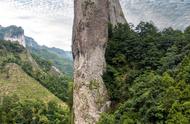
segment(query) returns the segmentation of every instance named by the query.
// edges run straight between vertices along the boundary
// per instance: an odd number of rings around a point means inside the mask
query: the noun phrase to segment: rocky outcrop
[[[4,38],[4,40],[15,42],[17,42],[21,45],[25,47],[25,42],[24,35],[12,36],[9,34],[7,34]]]
[[[74,89],[73,98],[74,120],[74,124],[95,124],[99,120],[100,114],[105,111],[109,107],[110,103],[106,88],[103,81],[102,76],[105,69],[106,64],[104,55],[105,55],[106,44],[108,40],[108,21],[115,25],[117,22],[124,23],[124,21],[121,17],[123,16],[119,3],[119,1],[115,0],[75,0],[74,3],[75,14],[73,30],[73,43],[72,47],[74,62]]]
[[[63,75],[61,71],[56,67],[55,66],[51,66],[50,70],[49,71],[50,74],[54,76],[58,76]]]
[[[74,5],[75,3],[75,15],[73,31],[73,46],[72,48],[74,60],[74,89],[73,98],[74,120],[74,124],[92,124],[98,121],[101,112],[105,111],[106,106],[108,99],[107,91],[102,79],[103,72],[105,65],[105,61],[104,56],[107,39],[108,35],[107,31],[108,15],[108,4],[107,0],[75,0]]]
[[[122,23],[123,24],[127,22],[125,18],[124,14],[121,8],[121,6],[119,0],[109,0],[109,21],[110,21],[112,25],[117,25],[117,23]]]
[[[15,42],[17,42],[21,45],[25,47],[25,41],[24,30],[20,27],[12,26],[8,26],[10,27],[1,27],[0,30],[0,38],[4,40]]]

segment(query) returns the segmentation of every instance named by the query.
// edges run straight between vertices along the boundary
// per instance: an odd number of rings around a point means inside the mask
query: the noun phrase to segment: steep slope
[[[38,82],[37,81],[26,74],[19,65],[13,63],[9,63],[8,65],[7,63],[5,67],[2,71],[1,69],[0,78],[0,96],[9,96],[16,95],[22,100],[31,99],[35,99],[40,100],[46,102],[55,101],[60,104],[66,107],[66,104],[59,99],[43,86]]]
[[[26,41],[26,47],[31,53],[36,55],[37,56],[46,60],[48,60],[56,67],[62,72],[71,77],[72,73],[73,73],[72,60],[72,53],[69,51],[64,51],[60,49],[56,48],[49,48],[45,46],[41,46],[33,39],[29,37],[25,37]]]
[[[72,47],[74,59],[74,91],[73,98],[74,120],[74,124],[95,124],[99,119],[101,113],[106,111],[110,104],[109,99],[106,88],[102,79],[103,72],[105,71],[105,57],[104,59],[105,53],[106,45],[108,38],[108,22],[115,24],[119,22],[124,23],[126,22],[123,16],[123,14],[118,0],[92,0],[94,1],[88,0],[75,0],[74,3],[75,16],[73,30],[73,43]],[[116,17],[120,17],[119,19]]]
[[[124,19],[124,14],[121,8],[120,1],[118,0],[110,0],[108,1],[109,3],[109,20],[111,24],[115,26],[116,25],[118,24],[116,23],[122,23],[122,24],[127,22],[125,18]]]
[[[52,74],[53,70],[52,71],[52,66],[48,61],[37,58],[33,58],[27,50],[21,45],[17,42],[15,42],[0,40],[0,101],[0,123],[5,124],[24,123],[29,124],[34,123],[39,124],[37,123],[52,124],[68,124],[70,120],[69,108],[67,103],[69,98],[68,94],[68,90],[69,80],[61,74]]]
[[[50,48],[45,46],[41,46],[32,38],[28,37],[24,35],[24,30],[20,27],[14,26],[2,27],[1,25],[0,30],[0,39],[3,40],[9,40],[13,42],[17,42],[25,47],[27,47],[28,51],[29,51],[33,54],[34,54],[39,57],[52,62],[53,66],[54,66],[60,70],[61,72],[66,74],[66,75],[71,77],[73,72],[72,63],[72,54],[70,51],[66,51],[56,48]]]
[[[67,78],[66,78],[61,75],[53,75],[50,73],[52,66],[46,61],[38,58],[36,62],[31,55],[30,55],[24,47],[19,45],[20,44],[0,40],[0,56],[1,54],[0,63],[0,79],[1,83],[0,87],[1,91],[1,95],[5,95],[8,94],[13,95],[15,92],[15,94],[24,98],[39,98],[44,101],[48,101],[52,99],[53,99],[60,102],[62,101],[57,98],[58,97],[63,100],[66,101],[68,98],[67,90],[68,86],[68,82]],[[54,96],[55,94],[57,97]]]

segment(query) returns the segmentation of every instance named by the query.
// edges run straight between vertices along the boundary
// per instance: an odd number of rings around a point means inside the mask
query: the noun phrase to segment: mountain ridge
[[[4,27],[0,26],[0,39],[6,40],[14,42],[17,42],[17,40],[19,44],[24,46],[25,48],[26,44],[25,44],[24,29],[22,27],[18,27],[14,25],[10,25],[12,26]]]
[[[61,49],[57,48],[54,47],[50,48],[44,45],[39,45],[33,38],[26,36],[25,37],[24,30],[22,27],[18,27],[14,25],[10,25],[12,26],[4,27],[0,26],[0,39],[5,40],[9,40],[13,42],[17,42],[17,40],[19,44],[27,48],[29,52],[38,56],[44,59],[49,60],[52,62],[53,66],[54,66],[60,70],[61,72],[66,74],[67,75],[71,76],[72,74],[72,53],[69,51],[65,51]]]
[[[71,77],[73,72],[72,65],[72,53],[69,51],[65,51],[58,48],[50,48],[46,46],[42,45],[44,46],[39,45],[33,38],[25,36],[27,37],[25,37],[26,39],[26,47],[30,52],[31,53],[44,59],[48,60],[57,68],[63,73],[67,74],[66,75]]]
[[[58,122],[61,124],[60,120],[64,121],[64,124],[68,122],[69,116],[64,116],[69,114],[69,107],[67,103],[68,97],[68,86],[69,80],[61,75],[52,75],[50,71],[51,71],[51,64],[46,61],[39,58],[37,59],[32,56],[23,46],[15,42],[0,40],[0,90],[0,123],[6,124],[7,123],[24,123],[43,122],[46,124]],[[50,106],[51,103],[51,114],[46,111]],[[58,114],[62,116],[61,118],[57,117],[52,120],[53,116],[58,116]],[[29,116],[26,116],[25,112],[30,113]],[[42,106],[37,106],[40,104],[45,107],[44,111]],[[40,120],[41,116],[46,119]],[[25,104],[27,101],[28,105]]]

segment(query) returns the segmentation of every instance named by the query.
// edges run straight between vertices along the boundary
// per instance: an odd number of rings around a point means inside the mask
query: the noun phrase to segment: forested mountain
[[[5,40],[9,40],[13,42],[19,42],[19,44],[25,46],[24,29],[23,31],[22,27],[18,27],[13,25],[12,26],[4,27],[0,26],[0,39],[3,40],[1,39]]]
[[[24,123],[29,124],[34,123],[55,124],[53,123],[64,124],[69,124],[69,106],[65,103],[69,103],[69,84],[70,80],[61,74],[57,75],[58,74],[54,75],[51,63],[38,57],[32,56],[30,54],[24,47],[15,42],[0,40],[0,99],[0,122],[3,124]]]
[[[107,114],[103,114],[99,124],[175,124],[190,124],[190,82],[189,78],[190,62],[190,27],[187,27],[184,32],[179,30],[175,30],[171,28],[167,28],[162,31],[160,31],[151,23],[142,22],[134,28],[125,23],[124,25],[120,24],[114,28],[110,24],[109,35],[109,40],[106,53],[107,71],[104,75],[104,81],[107,87],[112,104],[110,110]]]
[[[0,32],[0,39],[7,40],[9,40],[13,42],[17,42],[18,41],[20,45],[21,45],[25,46],[30,53],[35,55],[36,56],[49,61],[53,64],[52,65],[56,67],[61,73],[65,73],[66,75],[71,77],[72,75],[73,70],[72,67],[72,55],[71,51],[66,51],[56,48],[50,48],[46,46],[40,46],[33,38],[25,36],[24,33],[24,29],[22,29],[22,27],[13,26],[3,27],[1,25]]]
[[[24,35],[24,30],[20,27],[14,26],[4,27],[0,26],[0,124],[95,124],[190,124],[190,25],[190,0],[87,0],[1,0],[5,2],[9,1],[16,7],[22,7],[23,9],[32,10],[36,15],[39,12],[49,15],[55,19],[57,23],[71,24],[71,16],[73,16],[73,2],[74,4],[74,17],[72,49],[73,57],[71,53],[57,48],[51,48],[39,45],[33,38]],[[32,20],[37,16],[21,16],[16,17]],[[55,11],[62,14],[54,14]],[[122,11],[120,4],[121,3],[124,13]],[[65,30],[65,28],[58,25]],[[73,75],[73,82],[71,78]]]
[[[49,61],[63,73],[67,74],[66,75],[71,77],[73,72],[72,63],[72,52],[70,51],[66,51],[53,47],[54,48],[50,48],[46,46],[40,46],[34,39],[29,37],[25,37],[26,41],[26,48],[33,54],[44,59]]]

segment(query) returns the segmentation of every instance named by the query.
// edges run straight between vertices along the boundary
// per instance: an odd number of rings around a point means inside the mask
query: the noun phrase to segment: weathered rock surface
[[[99,120],[100,114],[105,111],[109,107],[110,103],[106,88],[103,81],[102,76],[105,69],[106,64],[104,55],[105,55],[106,44],[108,40],[108,22],[114,23],[114,25],[118,22],[122,23],[126,22],[122,13],[122,11],[118,0],[74,0],[74,6],[75,14],[73,30],[73,43],[72,48],[74,60],[74,89],[73,98],[74,120],[74,124],[95,124]]]
[[[21,45],[25,47],[25,36],[23,35],[11,36],[10,34],[6,34],[8,35],[5,35],[4,40],[15,42],[17,42]]]
[[[122,23],[122,24],[127,22],[125,18],[124,14],[121,8],[121,6],[119,0],[109,0],[109,20],[112,24],[113,25],[117,25],[117,23]]]
[[[7,27],[0,27],[0,39],[6,40],[8,41],[17,42],[21,45],[25,47],[25,41],[24,30],[20,27],[14,26],[11,26]]]
[[[107,0],[75,0],[74,5],[75,3],[75,15],[73,31],[73,44],[74,68],[74,91],[73,95],[74,123],[77,124],[92,124],[98,121],[100,113],[104,111],[104,106],[106,106],[108,99],[107,91],[102,79],[103,72],[105,65],[105,61],[104,56],[105,50],[108,34],[107,28],[108,18],[108,4]]]

